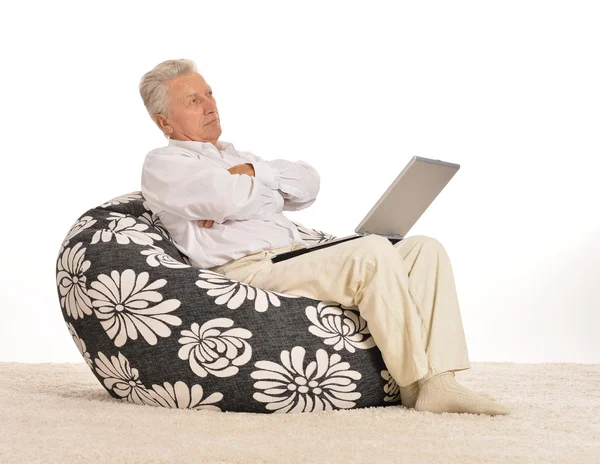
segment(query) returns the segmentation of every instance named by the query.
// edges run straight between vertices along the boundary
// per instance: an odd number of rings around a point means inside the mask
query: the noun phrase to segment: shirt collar
[[[169,138],[168,145],[171,146],[179,146],[185,148],[187,148],[202,154],[212,151],[213,152],[215,151],[215,147],[212,143],[208,142],[197,141],[187,140],[180,140]],[[233,144],[225,141],[217,141],[217,148],[221,151],[227,151],[231,147],[233,147]]]

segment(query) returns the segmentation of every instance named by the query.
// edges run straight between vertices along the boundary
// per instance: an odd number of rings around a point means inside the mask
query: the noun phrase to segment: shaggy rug
[[[85,364],[33,364],[0,362],[0,463],[77,463],[98,462],[180,463],[187,462],[230,463],[445,463],[600,463],[600,365],[565,363],[524,364],[472,362],[472,369],[456,373],[457,381],[476,391],[487,393],[511,408],[511,415],[497,416],[420,412],[400,406],[344,410],[322,413],[264,414],[168,409],[121,402],[109,396]]]

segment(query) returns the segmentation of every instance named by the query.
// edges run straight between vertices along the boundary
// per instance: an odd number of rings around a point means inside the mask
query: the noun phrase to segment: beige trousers
[[[411,236],[393,244],[387,238],[374,234],[348,241],[275,263],[269,259],[278,253],[300,247],[296,245],[258,252],[210,269],[235,280],[261,288],[323,301],[333,301],[349,307],[357,307],[382,355],[383,360],[391,375],[399,386],[404,387],[422,378],[429,378],[437,373],[470,369],[470,365],[451,264],[445,249],[436,239],[426,236]]]

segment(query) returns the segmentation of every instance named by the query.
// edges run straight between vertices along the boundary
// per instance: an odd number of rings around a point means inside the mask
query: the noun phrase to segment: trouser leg
[[[448,254],[442,244],[434,238],[420,235],[408,237],[393,245],[399,252],[408,271],[408,290],[423,321],[422,325],[424,346],[428,357],[428,373],[421,381],[426,380],[437,373],[470,369],[470,364],[452,267]]]
[[[392,376],[400,386],[406,386],[420,379],[426,379],[437,373],[449,370],[457,371],[470,368],[465,339],[450,261],[445,250],[437,240],[426,236],[409,237],[393,245],[385,238],[375,235],[353,240],[276,263],[269,261],[273,254],[268,250],[219,271],[233,279],[265,289],[327,301],[334,301],[346,306],[357,306],[382,354],[383,359]]]

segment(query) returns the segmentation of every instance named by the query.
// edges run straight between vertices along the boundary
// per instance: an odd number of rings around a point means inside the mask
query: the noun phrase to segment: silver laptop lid
[[[409,231],[460,168],[459,164],[451,163],[422,157],[414,156],[371,209],[355,230],[356,234],[365,235],[372,233],[393,238],[404,238]]]

